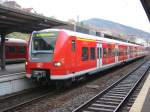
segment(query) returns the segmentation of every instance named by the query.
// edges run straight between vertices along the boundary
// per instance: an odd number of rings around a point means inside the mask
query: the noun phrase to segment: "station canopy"
[[[141,0],[141,2],[144,8],[150,22],[150,0]]]
[[[1,70],[5,70],[5,60],[6,62],[5,55],[5,45],[4,43],[5,39],[5,35],[7,35],[9,33],[14,32],[31,33],[33,31],[35,31],[50,28],[58,26],[67,25],[67,23],[43,16],[39,14],[36,14],[21,10],[22,9],[16,9],[5,6],[4,6],[0,4],[0,30],[1,44],[0,48],[1,47],[0,55],[1,59],[0,66],[1,66]]]
[[[60,21],[58,21],[58,20],[47,17],[41,15],[28,12],[18,9],[16,9],[8,7],[1,5],[0,6],[0,33],[4,33],[2,32],[8,33],[15,32],[30,33],[35,30],[39,30],[49,28],[56,26],[66,25],[67,23]]]

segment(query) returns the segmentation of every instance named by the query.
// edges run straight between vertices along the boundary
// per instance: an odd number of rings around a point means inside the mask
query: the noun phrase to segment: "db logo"
[[[37,63],[37,67],[40,68],[43,66],[43,63]]]

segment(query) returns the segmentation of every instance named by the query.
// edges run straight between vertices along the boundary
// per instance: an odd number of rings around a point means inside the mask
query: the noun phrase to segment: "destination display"
[[[34,32],[33,37],[56,37],[57,36],[57,32],[43,32],[41,33],[35,33]]]

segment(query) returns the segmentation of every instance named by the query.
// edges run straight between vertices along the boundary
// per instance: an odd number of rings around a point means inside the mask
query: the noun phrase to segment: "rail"
[[[77,108],[78,109],[73,110],[73,112],[83,112],[81,111],[88,112],[98,111],[101,112],[116,112],[122,105],[126,100],[128,97],[133,91],[138,84],[144,76],[148,70],[150,66],[150,60],[148,61],[143,63],[139,66],[136,68],[131,72],[127,74],[122,78],[104,90],[88,101],[86,102],[82,105]]]

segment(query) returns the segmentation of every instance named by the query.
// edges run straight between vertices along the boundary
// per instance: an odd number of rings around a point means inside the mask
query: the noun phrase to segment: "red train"
[[[26,65],[26,77],[35,80],[42,80],[44,79],[50,81],[73,79],[75,79],[80,76],[85,76],[85,75],[94,73],[111,67],[119,64],[123,62],[125,62],[144,56],[144,47],[142,46],[111,39],[84,34],[66,30],[58,29],[45,29],[47,30],[35,31],[33,32],[29,43]]]
[[[25,40],[19,39],[10,38],[6,38],[5,45],[6,45],[5,50],[6,61],[7,63],[10,62],[18,62],[25,61],[26,53],[27,46],[27,42]],[[0,48],[0,53],[1,51],[1,46]]]

